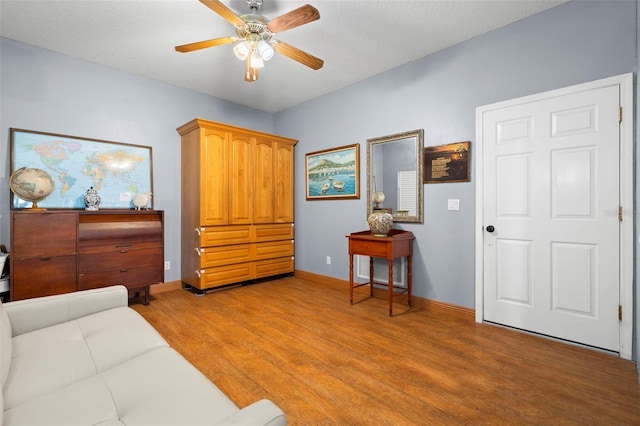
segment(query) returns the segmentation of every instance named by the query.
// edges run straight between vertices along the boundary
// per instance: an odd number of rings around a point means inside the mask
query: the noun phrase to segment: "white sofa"
[[[2,386],[0,426],[29,425],[125,425],[129,426],[140,425],[286,425],[286,416],[274,403],[264,399],[240,409],[201,373],[172,348],[142,316],[128,306],[128,293],[125,287],[116,286],[106,288],[0,304],[0,377]]]

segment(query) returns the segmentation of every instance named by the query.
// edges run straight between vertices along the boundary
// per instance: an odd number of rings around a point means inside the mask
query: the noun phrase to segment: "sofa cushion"
[[[155,329],[137,312],[127,307],[122,307],[104,311],[78,319],[77,321],[91,353],[97,372],[102,372],[129,359],[133,358],[154,348],[161,347],[168,347],[167,343]]]
[[[118,418],[117,410],[112,398],[108,387],[101,376],[94,376],[82,381],[35,398],[25,402],[4,412],[4,426],[32,425],[98,425],[102,426],[113,425],[122,425]]]
[[[166,347],[167,343],[136,311],[124,307],[104,311],[72,321],[33,331],[14,337],[10,371],[4,389],[4,408],[7,410],[32,399],[46,394],[93,376],[114,366],[127,361],[157,347]]]
[[[125,425],[129,426],[198,425],[211,425],[238,412],[238,408],[212,383],[172,348],[162,347],[147,352],[100,374],[29,400],[6,411],[4,418],[4,426],[26,425]]]
[[[168,347],[155,349],[105,372],[102,375],[108,385],[118,410],[120,420],[128,426],[145,425],[211,425],[239,411],[236,405],[200,372],[173,349]]]
[[[0,302],[0,387],[3,387],[6,382],[10,366],[12,353],[12,330],[10,321],[1,301]]]

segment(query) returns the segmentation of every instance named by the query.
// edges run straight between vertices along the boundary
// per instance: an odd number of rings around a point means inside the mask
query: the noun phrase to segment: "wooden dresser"
[[[121,284],[135,292],[144,292],[144,303],[149,304],[149,285],[164,281],[164,211],[103,210],[94,212],[84,211],[11,211],[11,234],[10,299],[16,300]]]
[[[296,140],[198,119],[177,128],[182,138],[181,153],[182,168],[181,269],[182,282],[204,292],[206,289],[294,272],[293,151]]]

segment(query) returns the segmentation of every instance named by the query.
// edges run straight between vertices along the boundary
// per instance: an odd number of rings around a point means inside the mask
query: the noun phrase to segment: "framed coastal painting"
[[[11,174],[24,167],[40,169],[48,173],[54,181],[53,191],[43,200],[38,201],[38,207],[57,209],[85,209],[84,196],[87,191],[92,188],[97,192],[100,198],[99,208],[112,209],[130,209],[134,207],[132,201],[135,194],[153,192],[152,175],[152,147],[36,131],[10,128],[10,150]],[[32,203],[22,199],[12,192],[11,209],[31,208]]]
[[[306,200],[314,200],[360,199],[360,189],[359,144],[349,145],[306,154]]]

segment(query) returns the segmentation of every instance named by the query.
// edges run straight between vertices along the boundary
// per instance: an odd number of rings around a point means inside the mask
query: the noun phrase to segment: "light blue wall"
[[[0,243],[9,246],[9,200],[8,178],[10,173],[9,150],[9,127],[18,128],[142,145],[151,146],[153,157],[154,208],[165,210],[165,236],[166,240],[165,259],[171,262],[172,268],[165,275],[165,281],[179,280],[180,262],[180,137],[175,128],[197,117],[273,133],[273,115],[240,105],[69,57],[0,37],[0,91]]]
[[[425,146],[464,141],[472,141],[472,162],[475,133],[475,108],[482,105],[598,79],[636,71],[638,64],[636,57],[636,1],[595,2],[569,3],[481,36],[280,113],[276,115],[276,132],[302,141],[296,146],[296,269],[348,280],[347,233],[366,229],[366,139],[421,128],[425,129]],[[471,182],[424,185],[425,224],[402,224],[398,227],[412,231],[416,236],[413,272],[415,295],[474,309],[475,298],[474,266],[475,172],[473,168]],[[359,200],[329,201],[305,201],[305,153],[356,142],[361,144],[361,168],[362,194]],[[460,198],[460,211],[447,211],[448,198]],[[329,266],[325,261],[327,255],[334,259]]]

